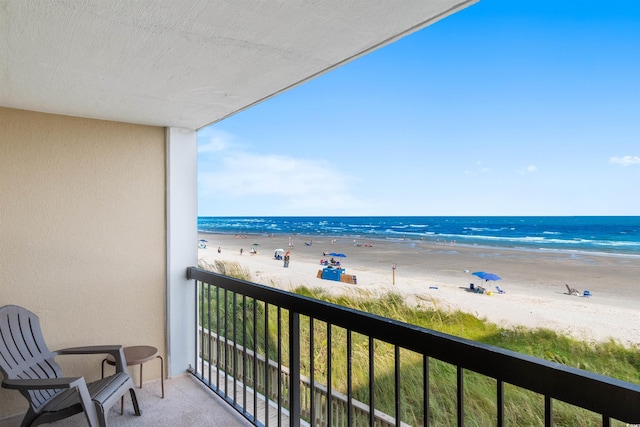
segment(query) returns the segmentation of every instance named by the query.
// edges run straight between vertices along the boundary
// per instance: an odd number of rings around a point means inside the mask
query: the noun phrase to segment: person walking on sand
[[[218,253],[221,253],[221,247],[219,246],[217,250]]]
[[[243,252],[243,248],[240,248],[240,253],[242,256]]]
[[[283,261],[284,259],[284,267],[287,268],[288,268],[290,259],[290,253],[288,250],[285,255]]]

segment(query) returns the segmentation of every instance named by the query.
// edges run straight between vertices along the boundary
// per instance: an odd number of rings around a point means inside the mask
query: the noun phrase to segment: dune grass
[[[201,259],[198,263],[199,267],[205,270],[215,272],[227,276],[242,280],[249,281],[251,280],[251,271],[237,262],[215,260],[212,264]]]

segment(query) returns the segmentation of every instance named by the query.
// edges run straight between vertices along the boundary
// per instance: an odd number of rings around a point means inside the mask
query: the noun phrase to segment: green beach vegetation
[[[640,348],[625,346],[616,342],[588,342],[576,340],[547,329],[504,328],[467,313],[442,311],[430,307],[410,306],[400,294],[391,293],[375,298],[367,295],[334,296],[318,288],[298,287],[294,292],[301,295],[525,354],[630,382],[640,383]],[[224,335],[249,348],[253,348],[253,331],[255,327],[256,349],[264,354],[265,346],[271,360],[288,361],[287,311],[249,300],[243,308],[242,301],[227,293],[225,305],[222,292],[204,301],[205,307],[217,304],[226,319]],[[332,390],[346,394],[348,385],[346,344],[348,331],[332,325],[329,332],[326,322],[313,321],[314,355],[310,354],[311,321],[301,315],[301,374],[310,378],[312,362],[315,382],[326,384],[330,373]],[[456,401],[456,367],[430,357],[429,362],[429,414],[431,425],[444,426],[455,425]],[[401,420],[410,425],[421,425],[425,415],[423,411],[423,360],[421,355],[400,349]],[[496,381],[472,372],[465,372],[465,426],[495,425],[496,404]],[[394,383],[395,379],[395,347],[386,343],[374,341],[374,360],[375,372],[374,403],[377,409],[393,417],[395,413]],[[544,424],[544,397],[505,383],[504,410],[508,426],[531,426]],[[351,392],[354,399],[369,405],[369,338],[356,333],[351,333],[352,345]],[[554,426],[601,426],[601,416],[560,402],[554,402]],[[200,267],[245,280],[250,280],[248,271],[233,262]],[[332,352],[329,364],[327,347],[329,336]],[[229,329],[235,316],[236,332]],[[614,427],[626,424],[613,422]],[[243,330],[252,331],[243,335]]]

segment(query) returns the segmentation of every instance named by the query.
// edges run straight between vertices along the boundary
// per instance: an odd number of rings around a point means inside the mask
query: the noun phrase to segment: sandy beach
[[[461,246],[427,241],[357,240],[342,238],[314,237],[311,245],[304,244],[312,239],[307,236],[234,235],[201,233],[199,238],[208,240],[206,249],[199,249],[199,258],[212,264],[215,260],[236,261],[249,270],[254,282],[289,290],[299,286],[320,287],[330,292],[373,295],[394,291],[403,294],[409,303],[446,310],[460,310],[506,327],[519,325],[532,328],[543,327],[587,341],[604,341],[612,339],[624,345],[640,345],[640,261],[637,257],[593,254],[548,252]],[[321,258],[330,259],[323,252],[345,253],[348,257],[339,259],[346,273],[357,277],[357,285],[316,278]],[[274,249],[288,250],[292,244],[290,266],[284,269],[283,262],[274,259]],[[486,282],[472,275],[475,270],[498,274],[502,280]],[[492,295],[472,293],[467,290],[471,283],[485,287]],[[582,292],[589,290],[591,297],[568,295],[566,285]],[[258,243],[257,254],[250,253],[253,243]],[[506,292],[501,294],[496,292],[496,285]]]

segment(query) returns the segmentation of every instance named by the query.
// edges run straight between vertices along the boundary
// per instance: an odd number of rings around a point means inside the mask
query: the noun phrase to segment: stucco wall
[[[0,108],[0,305],[13,304],[24,306],[39,316],[50,349],[92,344],[153,345],[166,355],[165,318],[166,248],[165,213],[165,128],[134,125]],[[91,379],[99,378],[101,357],[81,358],[67,356],[59,359],[63,368],[74,375],[84,375]],[[1,389],[0,394],[0,419],[26,410],[25,400],[16,392]],[[144,369],[145,381],[159,378],[159,367]],[[131,369],[135,380],[138,369]]]

